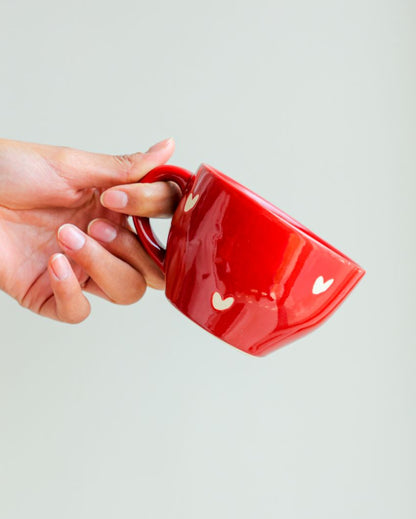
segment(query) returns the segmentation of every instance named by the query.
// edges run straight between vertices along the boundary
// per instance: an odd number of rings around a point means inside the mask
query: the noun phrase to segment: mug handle
[[[161,269],[164,273],[164,263],[166,251],[158,238],[154,234],[150,224],[149,217],[133,216],[133,221],[138,237],[146,251]],[[153,169],[138,182],[143,183],[151,183],[159,181],[173,181],[178,185],[184,196],[189,181],[194,175],[187,170],[173,165],[162,165]]]

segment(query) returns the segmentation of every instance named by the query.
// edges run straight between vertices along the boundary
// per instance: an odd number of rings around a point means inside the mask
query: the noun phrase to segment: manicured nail
[[[107,207],[111,209],[121,209],[127,206],[128,198],[127,193],[117,190],[114,189],[103,192],[100,199],[103,206]]]
[[[150,147],[147,153],[150,153],[157,152],[169,146],[173,140],[173,138],[171,137],[161,141]]]
[[[71,269],[68,261],[63,254],[59,253],[54,256],[51,262],[52,271],[57,279],[62,281],[68,278],[71,272]]]
[[[113,241],[117,235],[117,229],[112,225],[106,222],[97,219],[90,222],[88,227],[88,231],[89,235],[98,240],[102,242],[106,242],[108,243]]]
[[[84,246],[86,239],[82,232],[74,226],[70,224],[65,224],[59,228],[58,233],[58,238],[61,243],[66,247],[71,250],[76,251],[80,249]]]

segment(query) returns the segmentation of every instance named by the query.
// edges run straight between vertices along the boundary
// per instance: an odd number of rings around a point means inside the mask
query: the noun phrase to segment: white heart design
[[[312,293],[317,295],[324,292],[331,286],[334,281],[334,279],[329,279],[325,282],[323,276],[319,276],[315,281],[312,289]]]
[[[197,202],[199,198],[199,194],[198,194],[194,196],[190,193],[186,200],[184,208],[184,211],[187,212],[191,210],[195,205]]]
[[[222,311],[227,309],[231,307],[234,302],[234,298],[231,296],[228,297],[223,299],[221,295],[217,292],[214,292],[214,293],[212,297],[212,306],[217,310]]]

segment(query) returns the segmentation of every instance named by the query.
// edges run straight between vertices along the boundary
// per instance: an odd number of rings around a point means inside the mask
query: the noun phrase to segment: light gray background
[[[266,358],[254,359],[218,341],[176,312],[159,292],[149,291],[143,300],[130,307],[117,307],[93,298],[93,315],[81,326],[64,325],[34,316],[5,295],[0,294],[0,515],[1,519],[54,518],[282,518],[289,519],[414,518],[416,514],[415,482],[416,388],[414,237],[416,82],[416,8],[413,0],[295,1],[211,2],[177,1],[64,2],[0,0],[0,136],[9,138],[62,145],[109,153],[126,153],[145,149],[156,141],[174,135],[178,148],[171,162],[195,171],[201,161],[208,162],[269,199],[361,264],[369,273],[337,312],[322,328]]]

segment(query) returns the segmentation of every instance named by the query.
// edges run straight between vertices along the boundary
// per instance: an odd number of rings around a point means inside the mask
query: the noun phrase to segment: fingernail
[[[63,254],[59,253],[54,256],[51,263],[51,266],[54,274],[57,279],[62,281],[68,278],[71,272],[70,266],[67,260]]]
[[[103,206],[110,208],[117,209],[121,209],[126,207],[128,201],[128,197],[126,193],[118,190],[108,190],[103,193],[100,199]]]
[[[147,153],[150,153],[159,151],[169,146],[173,140],[173,138],[171,137],[161,141],[150,147]]]
[[[86,239],[82,232],[74,226],[70,224],[65,224],[59,228],[58,233],[58,238],[61,243],[68,248],[74,251],[76,251],[80,249],[84,246]]]
[[[88,230],[89,235],[96,239],[100,241],[109,243],[114,240],[117,235],[117,229],[112,225],[105,222],[101,220],[94,220],[89,223]]]

